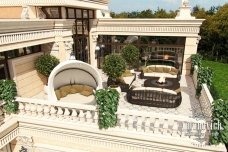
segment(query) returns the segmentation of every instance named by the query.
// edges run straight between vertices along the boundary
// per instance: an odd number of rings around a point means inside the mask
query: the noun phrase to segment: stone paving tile
[[[194,118],[201,118],[203,117],[201,109],[199,102],[197,98],[195,98],[195,89],[192,78],[191,76],[182,76],[180,82],[180,84],[182,92],[182,102],[180,106],[179,107],[170,109],[171,108],[165,108],[149,107],[145,106],[135,105],[132,104],[127,102],[126,97],[126,93],[122,92],[121,95],[119,104],[119,108],[123,109],[127,109],[134,110],[151,112],[167,114],[172,114],[186,116]],[[141,79],[138,77],[140,73],[138,72],[136,72],[137,76],[137,79],[131,84],[137,87],[142,87],[144,83],[145,79]],[[102,78],[105,83],[107,79],[107,76],[100,70],[98,71],[102,73]]]
[[[191,76],[182,76],[180,82],[180,84],[182,92],[182,102],[180,106],[179,107],[170,109],[171,108],[161,108],[135,105],[127,102],[126,97],[126,93],[122,92],[121,95],[119,103],[119,108],[124,109],[136,110],[141,111],[151,112],[167,114],[172,114],[186,116],[194,118],[203,118],[202,112],[201,109],[199,102],[197,98],[195,98],[195,89],[192,78]],[[138,77],[139,73],[140,72],[136,72],[137,76],[136,80],[134,81],[132,85],[139,87],[143,86],[145,79],[141,79]],[[101,74],[103,82],[103,86],[106,87],[107,77],[102,71],[103,70],[98,70]],[[47,100],[47,95],[43,92],[40,93],[32,98],[45,99]]]

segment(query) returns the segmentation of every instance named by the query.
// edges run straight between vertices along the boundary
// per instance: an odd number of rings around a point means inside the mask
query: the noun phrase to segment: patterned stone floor
[[[170,109],[171,108],[163,108],[151,107],[136,105],[132,104],[127,102],[126,97],[126,93],[122,92],[119,104],[119,108],[124,109],[136,110],[143,111],[153,112],[165,114],[172,114],[185,116],[193,118],[201,118],[203,117],[201,109],[199,102],[197,98],[195,98],[195,89],[192,78],[191,76],[182,76],[180,82],[182,98],[182,102],[180,106],[179,107]],[[136,80],[131,84],[138,87],[143,86],[145,79],[141,79],[138,77],[140,73],[138,72],[136,72],[137,76]],[[99,71],[101,74],[102,72],[102,78],[104,82],[104,87],[106,86],[107,78],[107,77],[100,69]]]
[[[195,98],[195,90],[193,82],[192,77],[188,76],[182,76],[180,82],[182,97],[182,102],[180,106],[179,107],[170,109],[171,108],[163,108],[151,107],[135,105],[127,102],[126,97],[126,93],[122,92],[119,104],[119,108],[124,109],[152,112],[164,114],[180,115],[189,117],[194,118],[203,118],[203,117],[200,105],[198,99]],[[138,77],[139,73],[140,72],[136,72],[137,76],[136,80],[131,84],[138,87],[143,86],[145,79],[141,79]],[[41,93],[33,97],[34,98],[43,99],[47,99],[47,95],[43,92],[41,92]],[[98,71],[102,74],[103,83],[104,87],[106,87],[107,77],[101,70]]]

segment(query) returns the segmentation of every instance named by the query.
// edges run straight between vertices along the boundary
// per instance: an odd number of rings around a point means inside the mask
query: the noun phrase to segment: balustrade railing
[[[207,122],[204,120],[198,120],[191,118],[186,117],[182,117],[174,115],[173,116],[162,114],[157,114],[150,112],[132,111],[134,110],[119,109],[117,113],[118,117],[118,121],[117,125],[113,130],[126,130],[136,132],[145,133],[146,135],[153,134],[166,135],[179,138],[190,139],[195,140],[198,144],[198,141],[202,141],[201,144],[206,144],[208,140],[208,133]],[[98,128],[98,113],[95,105],[86,105],[65,103],[57,102],[55,103],[47,101],[21,98],[16,98],[19,103],[19,115],[26,116],[56,120],[79,123],[91,125]]]
[[[4,118],[3,105],[3,104],[0,100],[0,126],[3,124]]]
[[[213,100],[214,100],[208,88],[207,84],[203,84],[202,87],[201,94],[200,92],[199,100],[201,107],[202,113],[203,113],[205,117],[210,119],[210,118],[212,114],[212,110],[211,108]],[[195,87],[196,88],[197,88],[198,78],[197,80],[198,74],[198,70],[199,70],[197,66],[196,67],[195,65],[193,74],[192,78],[193,76],[193,80]]]

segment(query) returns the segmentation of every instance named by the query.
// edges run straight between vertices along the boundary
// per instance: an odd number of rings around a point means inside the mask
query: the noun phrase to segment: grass
[[[228,64],[220,63],[212,61],[208,61],[204,60],[203,62],[203,66],[205,67],[209,67],[213,69],[214,73],[213,83],[214,87],[215,93],[212,92],[214,98],[220,98],[226,100],[228,99]]]

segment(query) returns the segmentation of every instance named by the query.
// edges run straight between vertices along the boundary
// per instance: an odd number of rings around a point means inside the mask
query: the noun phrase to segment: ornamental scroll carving
[[[19,150],[29,152],[33,152],[33,140],[31,136],[19,136],[15,139],[17,140],[17,144],[21,145],[21,149]]]

